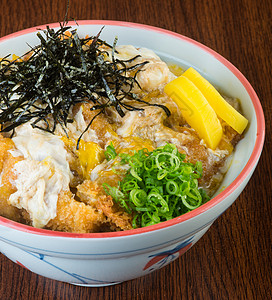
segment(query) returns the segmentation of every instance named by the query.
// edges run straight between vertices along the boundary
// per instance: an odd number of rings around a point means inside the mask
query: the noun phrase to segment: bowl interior
[[[105,26],[101,34],[100,38],[112,44],[116,36],[118,36],[118,45],[129,44],[139,47],[143,47],[151,49],[167,62],[173,62],[186,68],[192,66],[196,69],[211,82],[227,95],[238,98],[241,103],[243,113],[249,121],[249,125],[245,132],[244,137],[237,146],[232,157],[231,166],[221,185],[216,194],[217,195],[227,188],[240,176],[242,171],[249,173],[251,168],[256,164],[261,152],[264,136],[264,122],[262,109],[258,99],[253,89],[245,78],[234,66],[221,56],[205,46],[188,38],[169,31],[148,26],[124,22],[106,21],[79,21],[79,27],[72,24],[71,25],[78,30],[80,37],[96,35],[104,24]],[[9,54],[21,55],[29,50],[29,45],[35,46],[39,41],[36,35],[36,27],[19,32],[10,35],[0,39],[0,58]],[[51,24],[50,27],[56,27],[60,24]],[[45,26],[40,26],[39,28],[45,28]]]

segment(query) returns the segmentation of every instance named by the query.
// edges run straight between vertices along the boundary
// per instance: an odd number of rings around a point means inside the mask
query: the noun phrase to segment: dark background
[[[255,172],[245,190],[237,200],[214,224],[205,236],[187,253],[170,265],[150,275],[114,286],[102,288],[83,288],[47,279],[34,274],[13,263],[0,254],[0,300],[24,299],[115,299],[250,299],[272,299],[271,289],[272,285],[271,278],[272,267],[271,260],[272,253],[271,248],[272,203],[271,182],[271,145],[272,101],[271,56],[272,36],[271,27],[272,1],[268,0],[179,0],[144,0],[71,0],[69,15],[77,20],[88,19],[106,19],[136,22],[165,28],[182,34],[198,41],[218,52],[234,64],[246,77],[252,85],[260,99],[264,110],[266,121],[266,140],[264,150]],[[62,21],[65,14],[66,0],[0,0],[0,37],[19,30],[47,23]]]

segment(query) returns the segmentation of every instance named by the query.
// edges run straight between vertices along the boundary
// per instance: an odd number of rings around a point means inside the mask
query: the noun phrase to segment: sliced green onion
[[[130,191],[130,195],[129,195],[131,200],[134,204],[136,207],[140,207],[144,206],[144,205],[146,201],[147,195],[145,191],[140,189],[134,189]]]
[[[136,151],[132,154],[118,154],[121,158],[120,164],[128,164],[129,168],[123,180],[119,182],[119,188],[113,188],[108,185],[104,185],[105,192],[112,196],[113,200],[133,215],[132,225],[134,228],[147,226],[174,218],[198,207],[203,203],[209,200],[209,198],[205,191],[198,186],[198,179],[201,178],[203,172],[201,161],[194,164],[185,161],[186,156],[178,152],[177,147],[171,143],[158,148],[151,152],[146,149]]]
[[[136,168],[131,168],[130,171],[131,175],[140,181],[142,181],[142,178],[139,176]]]
[[[175,195],[179,192],[179,187],[177,183],[173,180],[171,180],[167,182],[166,185],[166,190],[168,194]]]
[[[188,203],[187,198],[186,196],[182,196],[182,198],[181,196],[182,202],[184,205],[185,206],[190,210],[192,210],[200,206],[201,202],[200,201],[198,202],[194,205],[191,204],[193,203]]]
[[[106,151],[104,153],[105,156],[108,161],[115,158],[117,155],[117,154],[114,147],[112,143],[109,143],[111,144],[106,147]]]

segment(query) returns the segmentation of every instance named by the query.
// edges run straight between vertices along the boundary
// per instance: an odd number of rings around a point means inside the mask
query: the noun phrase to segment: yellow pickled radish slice
[[[220,122],[215,112],[210,105],[206,99],[197,87],[187,78],[183,76],[180,76],[167,84],[164,89],[165,93],[172,99],[174,100],[180,109],[183,116],[190,126],[195,129],[198,134],[206,143],[210,148],[215,149],[219,143],[222,137],[222,127]]]
[[[187,78],[192,81],[205,97],[218,116],[226,122],[230,126],[240,134],[244,131],[248,123],[248,120],[232,107],[220,94],[212,85],[195,70],[193,68],[189,68],[182,74]]]

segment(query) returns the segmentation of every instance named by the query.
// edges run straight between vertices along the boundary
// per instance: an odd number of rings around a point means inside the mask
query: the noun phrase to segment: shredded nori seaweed
[[[92,110],[99,110],[79,137],[77,147],[82,136],[88,129],[99,114],[104,113],[107,107],[114,107],[122,118],[127,110],[143,110],[143,108],[135,107],[122,100],[127,99],[149,105],[161,107],[170,116],[169,110],[165,106],[157,104],[151,104],[139,98],[132,90],[135,85],[140,86],[136,78],[137,74],[148,61],[140,62],[128,67],[126,63],[131,63],[140,56],[136,56],[129,60],[121,60],[115,57],[117,38],[112,46],[103,41],[99,37],[102,30],[95,36],[84,38],[79,37],[76,29],[73,29],[64,22],[59,29],[55,30],[47,26],[45,30],[38,31],[37,35],[40,41],[38,46],[30,47],[30,51],[14,61],[10,61],[7,56],[0,61],[0,116],[1,132],[14,132],[16,127],[31,120],[31,126],[53,133],[59,123],[67,136],[66,124],[74,121],[69,118],[70,109],[78,103],[93,102]],[[112,57],[111,61],[104,59],[109,54],[101,46],[111,47]],[[130,77],[126,73],[133,70],[134,76]]]

